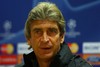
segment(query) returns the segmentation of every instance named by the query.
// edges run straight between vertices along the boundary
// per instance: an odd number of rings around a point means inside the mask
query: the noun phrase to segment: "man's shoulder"
[[[34,52],[30,52],[29,54],[23,54],[23,60],[21,64],[18,64],[14,67],[32,67],[31,64],[32,66],[32,62],[34,55],[33,57]]]
[[[78,55],[74,55],[68,65],[68,67],[94,67],[92,65],[88,63],[88,62]]]

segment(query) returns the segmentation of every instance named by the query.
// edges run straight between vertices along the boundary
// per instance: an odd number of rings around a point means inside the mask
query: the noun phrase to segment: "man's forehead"
[[[30,28],[32,29],[58,29],[58,26],[54,25],[50,26],[52,25],[46,26],[48,25],[41,25],[43,26],[39,25],[35,25]]]
[[[43,26],[44,27],[49,26],[54,27],[52,26],[57,26],[57,23],[53,21],[41,20],[35,20],[34,22],[33,20],[31,26],[33,27],[34,26],[38,27],[39,26]]]

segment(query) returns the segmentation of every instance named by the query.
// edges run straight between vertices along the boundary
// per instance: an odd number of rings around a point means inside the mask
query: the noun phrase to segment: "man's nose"
[[[49,41],[49,37],[47,33],[45,32],[44,32],[41,39],[43,42],[48,42]]]

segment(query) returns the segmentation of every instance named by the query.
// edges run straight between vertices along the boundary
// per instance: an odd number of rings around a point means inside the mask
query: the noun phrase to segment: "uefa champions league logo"
[[[66,33],[66,36],[69,38],[75,38],[75,37],[80,35],[80,32],[76,32],[75,29],[77,27],[76,22],[76,20],[72,19],[70,19],[67,24],[68,30]]]
[[[70,19],[67,25],[69,29],[69,31],[74,31],[76,26],[76,21],[72,19]]]
[[[4,32],[0,33],[0,37],[4,38],[2,39],[7,39],[9,37],[13,35],[11,32],[12,26],[12,25],[11,21],[7,20],[6,20],[3,25]]]
[[[10,34],[10,31],[12,27],[11,21],[6,20],[3,26],[4,29],[6,34]]]

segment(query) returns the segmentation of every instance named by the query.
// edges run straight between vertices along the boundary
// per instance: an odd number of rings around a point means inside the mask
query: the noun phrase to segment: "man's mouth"
[[[48,50],[52,48],[51,47],[45,47],[43,48],[40,49]]]

